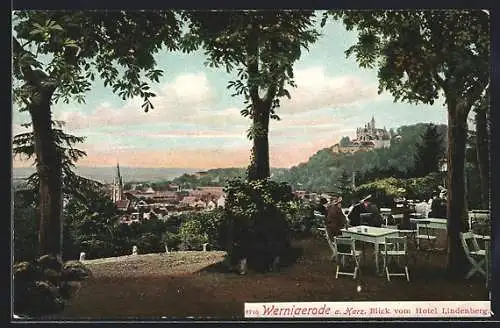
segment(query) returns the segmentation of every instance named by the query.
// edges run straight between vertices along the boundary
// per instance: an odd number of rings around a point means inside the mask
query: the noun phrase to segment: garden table
[[[385,237],[399,237],[399,230],[395,229],[377,227],[365,226],[361,226],[356,226],[350,227],[346,229],[341,229],[342,235],[350,237],[355,240],[374,244],[374,250],[376,266],[376,270],[377,274],[380,274],[378,257],[379,249],[379,244],[385,244]]]
[[[468,213],[469,227],[472,227],[473,222],[477,220],[482,223],[488,222],[489,220],[490,211],[488,210],[470,210]]]
[[[410,219],[410,222],[415,222],[418,227],[419,221],[424,221],[428,223],[428,228],[434,229],[447,230],[447,219],[439,218],[433,218],[419,219],[414,218]]]

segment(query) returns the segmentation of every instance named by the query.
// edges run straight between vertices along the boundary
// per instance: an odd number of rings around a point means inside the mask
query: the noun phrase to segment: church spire
[[[116,176],[119,184],[122,184],[122,178],[120,172],[119,162],[117,162],[117,167]]]
[[[119,163],[117,162],[116,170],[116,174],[114,179],[113,188],[113,198],[112,196],[113,202],[115,202],[121,200],[122,200],[123,187],[123,183],[122,178],[120,172]]]

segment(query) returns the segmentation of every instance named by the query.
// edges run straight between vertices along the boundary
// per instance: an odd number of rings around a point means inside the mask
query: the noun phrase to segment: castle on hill
[[[367,122],[364,127],[358,127],[356,130],[356,138],[347,142],[347,144],[342,144],[338,143],[332,146],[332,151],[336,153],[354,153],[358,151],[369,151],[375,149],[385,148],[389,148],[391,144],[391,140],[392,136],[390,132],[385,129],[387,128],[377,128],[376,126],[374,117],[372,117],[371,121]]]

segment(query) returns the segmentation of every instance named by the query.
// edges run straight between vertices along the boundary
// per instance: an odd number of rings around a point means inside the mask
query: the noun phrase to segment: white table
[[[489,220],[490,211],[488,210],[471,210],[468,212],[469,228],[472,228],[472,225],[475,220],[479,220],[479,222],[483,221],[484,222],[488,222]]]
[[[428,223],[427,227],[431,229],[447,230],[447,219],[439,218],[428,218],[424,219],[410,219],[411,222],[415,222],[417,225],[417,231],[418,229],[419,222],[428,222]]]
[[[345,236],[350,237],[355,240],[374,244],[374,248],[376,267],[376,272],[379,273],[379,263],[378,259],[379,247],[380,244],[385,244],[385,237],[399,237],[399,230],[394,229],[375,227],[365,226],[361,226],[356,226],[350,227],[346,229],[341,229],[342,235]]]

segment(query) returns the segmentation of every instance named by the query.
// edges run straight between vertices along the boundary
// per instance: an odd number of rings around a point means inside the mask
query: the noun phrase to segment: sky
[[[151,85],[157,96],[152,99],[155,108],[146,113],[141,109],[142,100],[138,99],[122,100],[99,80],[94,82],[92,90],[85,95],[86,103],[54,104],[53,109],[53,119],[65,121],[65,131],[86,138],[85,142],[77,147],[87,152],[87,157],[77,163],[83,166],[112,166],[119,162],[121,166],[138,167],[168,167],[204,169],[230,167],[244,167],[248,165],[251,143],[245,136],[251,121],[238,113],[244,106],[242,98],[231,97],[231,90],[226,90],[227,82],[234,78],[235,74],[227,74],[225,70],[206,67],[203,52],[187,54],[163,51],[156,58],[158,67],[164,71],[164,75],[157,84]],[[395,128],[420,122],[446,124],[447,116],[443,101],[438,101],[433,105],[412,105],[405,103],[394,103],[390,93],[377,94],[377,70],[360,69],[353,58],[346,58],[344,51],[356,41],[356,32],[346,31],[342,24],[330,21],[322,30],[322,37],[293,65],[297,88],[290,88],[291,99],[283,99],[277,113],[281,116],[281,121],[271,121],[269,134],[271,166],[287,168],[306,161],[320,149],[334,145],[343,136],[355,137],[356,128],[364,126],[374,116],[377,127]],[[28,131],[19,124],[29,122],[29,114],[13,111],[13,134]],[[15,158],[13,167],[24,167],[32,165],[32,161],[25,161]]]

